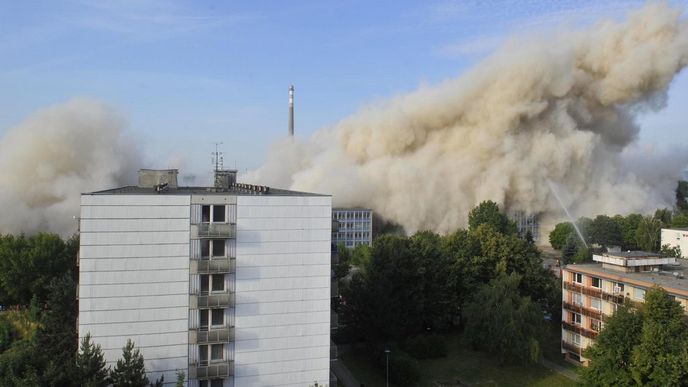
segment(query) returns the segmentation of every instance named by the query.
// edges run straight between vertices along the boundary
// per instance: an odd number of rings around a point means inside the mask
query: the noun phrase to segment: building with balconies
[[[663,288],[686,309],[688,308],[688,279],[684,279],[684,273],[688,273],[686,265],[675,258],[662,257],[657,254],[638,251],[609,253],[592,256],[596,263],[567,265],[562,270],[562,340],[561,351],[567,359],[587,365],[588,361],[583,354],[584,349],[592,345],[603,328],[605,320],[615,312],[619,305],[627,301],[638,303],[644,302],[645,292],[654,286],[659,286]]]
[[[175,385],[176,371],[185,371],[189,387],[298,386],[330,383],[331,275],[331,197],[236,183],[233,171],[222,171],[214,187],[177,187],[176,170],[141,170],[138,185],[84,194],[81,198],[79,284],[79,337],[89,333],[102,348],[109,366],[116,362],[127,339],[132,339],[145,358],[145,365],[151,381],[165,375],[165,385]]]

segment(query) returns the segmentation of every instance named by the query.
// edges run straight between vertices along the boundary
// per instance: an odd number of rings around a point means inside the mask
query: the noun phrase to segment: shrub
[[[448,353],[448,348],[445,339],[440,335],[433,334],[429,335],[422,335],[407,339],[402,344],[402,349],[416,359],[423,359],[445,357]]]

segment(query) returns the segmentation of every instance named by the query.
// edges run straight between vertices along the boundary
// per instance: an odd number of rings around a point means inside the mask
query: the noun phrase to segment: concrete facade
[[[338,229],[332,231],[332,241],[335,245],[341,243],[347,248],[353,248],[359,245],[366,245],[370,246],[372,243],[372,231],[373,219],[372,210],[360,208],[334,208],[332,211],[332,220],[338,223]]]
[[[667,244],[671,247],[679,247],[681,251],[681,258],[688,258],[688,229],[684,228],[678,228],[674,229],[673,228],[669,229],[661,229],[661,244],[662,246]]]
[[[330,380],[331,197],[282,191],[288,194],[253,193],[243,190],[206,193],[202,190],[176,189],[157,194],[135,187],[124,189],[82,195],[79,301],[79,338],[89,333],[102,348],[109,366],[113,367],[129,337],[142,353],[151,382],[164,373],[166,385],[175,385],[177,370],[185,371],[189,387],[221,386],[302,386],[317,383],[325,386]]]

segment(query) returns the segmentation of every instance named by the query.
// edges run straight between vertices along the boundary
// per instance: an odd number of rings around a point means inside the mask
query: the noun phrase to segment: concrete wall
[[[113,367],[129,337],[133,340],[145,359],[145,365],[151,381],[164,373],[166,385],[174,385],[177,370],[188,370],[188,334],[190,197],[181,195],[81,195],[81,235],[79,293],[79,338],[89,332],[96,343],[100,344],[108,364]]]
[[[330,303],[330,274],[331,197],[255,196],[240,196],[237,200],[237,228],[235,341],[235,386],[307,386],[316,381],[320,384],[329,383]]]
[[[681,250],[682,258],[688,258],[688,230],[662,229],[661,232],[661,245],[669,244],[672,248],[678,246]]]

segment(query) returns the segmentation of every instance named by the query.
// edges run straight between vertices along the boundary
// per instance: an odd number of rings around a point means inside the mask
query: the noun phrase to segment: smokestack
[[[294,134],[294,87],[292,84],[289,89],[289,115],[288,130],[289,136],[293,136]]]

